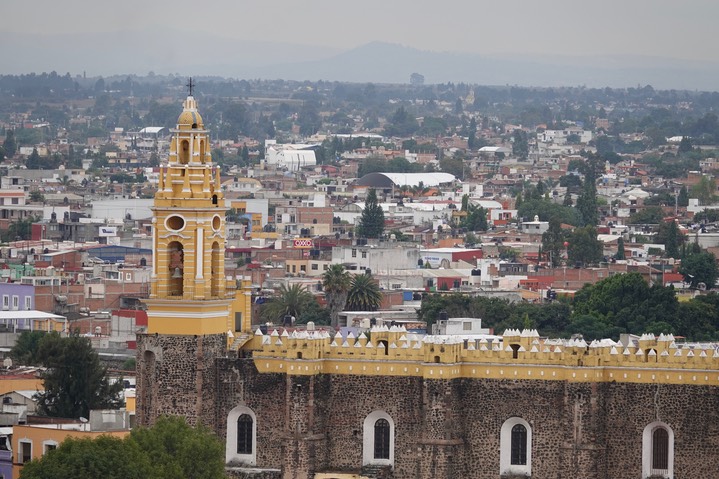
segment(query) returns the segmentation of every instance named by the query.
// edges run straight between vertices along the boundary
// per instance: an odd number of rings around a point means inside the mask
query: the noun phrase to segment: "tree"
[[[190,427],[183,417],[160,417],[152,428],[142,428],[134,429],[129,438],[151,457],[151,469],[153,473],[150,477],[168,478],[207,479],[225,479],[224,456],[225,450],[224,446],[213,432],[204,426]]]
[[[323,288],[330,312],[332,328],[338,329],[338,313],[343,310],[347,301],[347,297],[351,284],[352,279],[350,275],[341,264],[332,264],[323,275]]]
[[[596,226],[598,222],[598,211],[596,186],[593,174],[587,174],[585,176],[583,188],[577,199],[576,207],[581,217],[583,226],[584,225]]]
[[[692,196],[699,199],[701,205],[707,205],[711,204],[714,200],[715,183],[711,177],[707,175],[702,175],[699,182],[693,186],[691,190]]]
[[[617,333],[622,332],[641,333],[646,332],[649,325],[661,323],[674,324],[679,303],[672,288],[659,285],[649,286],[640,273],[629,273],[627,274],[618,274],[602,280],[592,285],[587,285],[575,293],[573,304],[574,308],[573,319],[577,319],[584,315],[589,315],[603,321],[606,327],[617,327]]]
[[[527,160],[529,152],[529,147],[527,133],[520,129],[515,129],[513,133],[513,154],[521,160]]]
[[[225,479],[224,460],[224,446],[216,435],[206,427],[190,427],[182,417],[160,417],[153,427],[135,429],[124,439],[105,435],[92,439],[67,438],[54,450],[24,465],[20,475],[21,479],[93,479],[97,478],[118,479],[142,479],[146,478],[165,479]]]
[[[548,230],[542,234],[542,248],[549,261],[550,265],[554,267],[558,266],[561,262],[561,252],[564,246],[565,235],[561,228],[561,224],[557,218],[553,217],[549,221]]]
[[[615,259],[618,260],[625,260],[626,258],[624,241],[623,237],[620,236],[617,243],[617,252],[615,255]]]
[[[440,160],[439,164],[442,171],[453,175],[460,180],[464,179],[464,164],[462,158],[445,157]]]
[[[9,129],[6,133],[6,137],[2,144],[6,157],[10,158],[14,157],[17,150],[17,143],[15,138],[15,134],[14,130]]]
[[[10,352],[10,357],[14,360],[16,364],[29,366],[34,365],[39,365],[40,363],[37,355],[40,342],[46,333],[42,331],[23,331],[18,338]]]
[[[685,278],[685,282],[689,283],[692,288],[698,288],[702,282],[706,289],[713,289],[719,276],[719,268],[717,264],[715,256],[711,253],[707,252],[699,252],[697,253],[691,253],[683,258],[679,269],[679,273],[683,274]]]
[[[678,151],[680,153],[685,153],[689,152],[693,150],[691,139],[687,136],[683,136],[679,144]]]
[[[352,311],[374,311],[378,309],[381,304],[382,296],[378,285],[370,274],[360,274],[353,276],[347,298],[347,302],[346,309]]]
[[[685,185],[683,185],[680,190],[678,195],[677,202],[677,206],[684,207],[688,206],[689,198],[688,190],[687,189]]]
[[[103,435],[95,439],[86,438],[80,439],[70,437],[66,439],[53,451],[25,464],[20,474],[21,479],[95,479],[100,477],[110,479],[141,479],[149,477],[151,466],[151,458],[147,451],[142,451],[136,442],[107,435]]]
[[[650,206],[638,211],[630,216],[628,223],[631,224],[659,224],[663,219],[664,213],[661,207],[657,206]]]
[[[308,307],[309,303],[315,300],[312,294],[299,284],[294,284],[290,286],[283,285],[279,288],[277,296],[264,306],[262,312],[262,316],[268,321],[281,321],[285,315],[294,316],[295,318],[299,317],[304,309]]]
[[[597,239],[597,231],[592,225],[580,228],[576,228],[569,238],[568,254],[568,258],[571,263],[578,263],[584,265],[595,264],[602,260],[603,247],[602,243]]]
[[[122,403],[119,394],[123,386],[121,382],[109,384],[106,368],[100,364],[97,352],[93,349],[89,339],[77,336],[61,337],[56,333],[49,333],[40,340],[36,356],[39,362],[48,369],[42,374],[45,390],[37,394],[38,408],[41,413],[49,416],[69,418],[88,417],[90,409],[118,409]]]
[[[384,231],[384,213],[381,207],[378,203],[377,195],[375,189],[370,189],[367,195],[364,208],[361,215],[357,229],[357,234],[362,237],[371,238],[377,238],[381,237]]]
[[[43,203],[45,202],[45,198],[42,192],[38,190],[34,190],[30,192],[29,197],[30,201],[33,202]]]
[[[667,257],[676,258],[680,258],[680,248],[685,239],[678,227],[677,223],[673,220],[668,222],[661,222],[659,225],[659,230],[656,236],[656,242],[665,246],[665,253]]]
[[[27,169],[41,169],[41,160],[37,148],[33,148],[31,155],[27,158],[26,165]]]

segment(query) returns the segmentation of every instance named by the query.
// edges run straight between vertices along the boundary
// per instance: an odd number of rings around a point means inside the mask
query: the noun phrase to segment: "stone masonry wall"
[[[393,470],[383,476],[398,479],[498,478],[500,474],[500,429],[505,420],[515,416],[523,418],[532,426],[532,476],[545,479],[636,479],[641,477],[642,434],[644,427],[659,418],[673,428],[675,436],[675,477],[704,477],[707,465],[719,461],[719,392],[715,387],[651,385],[614,383],[572,383],[560,381],[470,379],[434,380],[412,377],[333,375],[300,376],[258,373],[251,359],[222,359],[217,362],[216,431],[225,438],[227,416],[234,407],[244,404],[257,414],[257,467],[282,468],[284,478],[309,479],[317,472],[359,472],[362,468],[363,420],[372,411],[383,410],[393,418],[395,425],[395,461]]]
[[[151,425],[160,415],[180,415],[186,417],[190,424],[201,423],[212,428],[217,428],[215,409],[215,402],[217,397],[216,384],[216,359],[224,354],[226,347],[226,337],[222,334],[201,336],[138,335],[137,360],[138,383],[137,408],[137,420],[139,425]]]

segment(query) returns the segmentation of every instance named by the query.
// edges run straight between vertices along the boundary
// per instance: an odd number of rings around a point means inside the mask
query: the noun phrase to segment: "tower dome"
[[[188,96],[183,105],[183,111],[179,116],[177,122],[177,130],[204,129],[204,124],[202,118],[197,109],[197,103],[193,96]]]

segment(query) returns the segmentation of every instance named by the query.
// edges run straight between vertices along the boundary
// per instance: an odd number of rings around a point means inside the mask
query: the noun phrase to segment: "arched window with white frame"
[[[500,430],[500,474],[531,475],[532,430],[530,424],[525,420],[519,417],[511,417],[505,421]]]
[[[655,421],[644,428],[642,442],[642,478],[655,477],[660,477],[669,479],[673,478],[674,452],[674,437],[673,430],[666,424],[659,421]]]
[[[226,453],[226,463],[233,463],[249,465],[255,465],[257,446],[256,442],[257,432],[257,424],[255,412],[245,406],[237,406],[228,413],[227,424]]]
[[[394,447],[395,427],[394,422],[390,416],[385,411],[374,411],[365,418],[363,425],[363,465],[394,465]]]

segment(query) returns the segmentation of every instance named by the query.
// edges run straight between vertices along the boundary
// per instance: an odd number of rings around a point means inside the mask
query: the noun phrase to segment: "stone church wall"
[[[611,383],[577,383],[561,381],[472,379],[429,380],[418,377],[391,376],[259,374],[251,359],[221,359],[216,362],[217,374],[216,424],[218,433],[225,438],[227,416],[234,407],[244,404],[257,414],[257,467],[279,468],[299,479],[312,477],[317,472],[358,472],[362,470],[363,420],[375,409],[387,412],[395,423],[395,459],[393,471],[382,471],[382,477],[404,478],[499,478],[500,430],[505,420],[517,416],[527,421],[532,427],[532,476],[550,479],[637,479],[642,475],[642,432],[647,425],[658,419],[669,425],[675,433],[675,477],[706,477],[707,465],[719,461],[719,392],[716,387]]]

